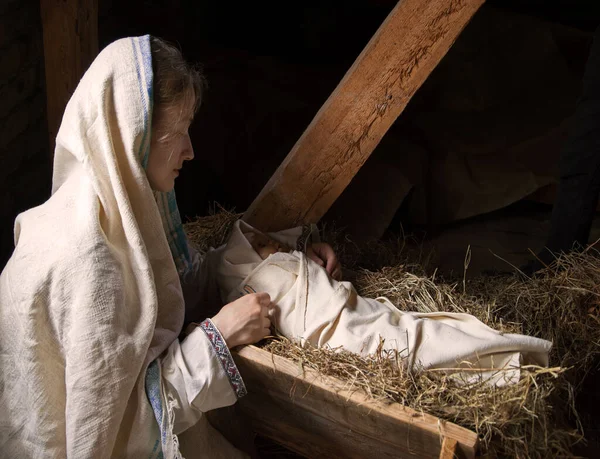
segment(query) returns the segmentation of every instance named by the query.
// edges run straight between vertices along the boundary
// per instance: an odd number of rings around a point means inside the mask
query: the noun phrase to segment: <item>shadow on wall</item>
[[[494,2],[497,7],[485,4],[394,125],[326,218],[338,220],[353,233],[377,238],[396,218],[406,223],[436,225],[499,209],[554,181],[556,160],[577,95],[591,34],[558,23],[552,12],[561,2],[548,2],[546,16],[554,22],[506,10],[508,8],[541,12],[539,2]],[[181,1],[143,2],[146,18],[133,20],[119,3],[105,1],[100,25],[101,45],[123,35],[151,33],[179,42],[187,58],[202,63],[210,84],[191,134],[197,158],[183,170],[176,186],[180,208],[184,216],[204,215],[213,201],[242,210],[254,199],[396,2],[384,0],[348,1],[343,9],[334,1],[309,1],[288,14],[275,2],[235,5]],[[589,16],[575,14],[571,8],[570,21],[579,24]]]
[[[18,213],[40,204],[47,199],[50,193],[51,173],[51,161],[48,145],[43,48],[39,2],[21,2],[10,0],[0,3],[0,271],[4,266],[14,248],[13,228],[15,219]]]
[[[559,150],[566,137],[570,117],[574,109],[591,39],[591,33],[526,16],[485,6],[478,12],[446,56],[424,84],[352,182],[326,216],[326,220],[335,220],[359,240],[381,236],[390,223],[425,226],[431,231],[433,227],[468,218],[505,207],[556,181]]]
[[[556,23],[591,29],[600,21],[600,3],[580,0],[489,0],[417,95],[328,216],[341,220],[350,230],[367,236],[379,234],[392,221],[436,223],[453,220],[502,206],[532,189],[554,180],[553,164],[577,91],[588,44],[588,34]],[[203,63],[211,86],[192,133],[197,158],[176,184],[182,214],[189,216],[205,214],[213,200],[242,211],[259,192],[396,2],[392,0],[349,0],[342,9],[335,0],[307,0],[292,11],[273,1],[235,5],[219,2],[194,2],[190,0],[135,0],[128,2],[100,1],[99,40],[101,48],[118,37],[150,33],[178,42],[188,58]],[[43,57],[39,4],[6,0],[0,7],[0,192],[0,262],[1,266],[13,250],[13,220],[19,212],[43,202],[49,196],[51,175],[46,126]],[[547,21],[519,14],[515,11],[546,17]]]

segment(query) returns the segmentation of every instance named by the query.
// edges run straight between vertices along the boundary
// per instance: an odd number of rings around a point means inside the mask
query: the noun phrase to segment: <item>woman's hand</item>
[[[341,281],[342,275],[342,269],[340,264],[334,251],[330,245],[326,243],[314,243],[307,246],[306,254],[308,258],[314,261],[321,266],[325,268],[329,275],[337,281]]]
[[[211,319],[213,323],[218,329],[225,340],[228,347],[232,348],[240,345],[256,343],[266,336],[270,334],[270,327],[271,323],[268,317],[271,304],[269,293],[256,293],[246,295],[233,302],[226,305],[220,310],[218,314]]]

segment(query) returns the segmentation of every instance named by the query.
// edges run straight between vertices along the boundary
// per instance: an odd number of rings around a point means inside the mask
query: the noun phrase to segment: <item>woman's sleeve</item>
[[[201,256],[198,251],[190,247],[190,251],[192,262],[191,269],[180,278],[185,305],[185,309],[184,330],[189,323],[202,321],[205,317],[212,317],[221,309],[222,305],[215,275],[216,271],[215,264],[218,258],[218,250],[213,249]]]
[[[181,342],[177,340],[171,345],[161,363],[167,398],[172,400],[174,415],[174,434],[182,432],[196,423],[204,413],[210,410],[234,404],[238,399],[246,394],[246,387],[223,338],[210,319],[206,319],[195,327],[191,333]]]

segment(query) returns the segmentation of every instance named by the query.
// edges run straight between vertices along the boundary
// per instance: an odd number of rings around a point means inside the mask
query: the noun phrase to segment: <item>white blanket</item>
[[[277,330],[285,336],[315,346],[339,347],[365,356],[376,352],[381,338],[385,340],[383,348],[397,350],[410,368],[431,368],[462,369],[458,374],[471,380],[482,375],[498,384],[512,381],[519,376],[518,367],[523,363],[547,365],[551,343],[537,338],[514,334],[503,334],[492,329],[470,315],[455,313],[417,313],[400,311],[385,298],[371,299],[360,297],[349,282],[337,282],[327,275],[326,271],[299,251],[273,254],[263,261],[253,249],[244,234],[255,230],[241,220],[236,225],[228,242],[223,249],[218,272],[218,279],[224,301],[228,301],[252,291],[269,293],[276,307],[272,317]],[[513,370],[498,372],[493,370],[501,368]]]

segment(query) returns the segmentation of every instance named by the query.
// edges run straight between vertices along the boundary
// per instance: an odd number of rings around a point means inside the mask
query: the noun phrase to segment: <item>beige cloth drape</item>
[[[551,342],[528,336],[501,333],[490,328],[471,315],[455,313],[420,313],[399,311],[385,298],[372,299],[361,297],[349,282],[336,282],[324,270],[300,251],[273,254],[263,261],[254,251],[244,234],[254,229],[244,222],[238,221],[227,244],[223,249],[217,275],[224,300],[229,301],[250,291],[267,292],[276,306],[272,321],[281,334],[289,338],[320,347],[342,348],[365,356],[375,353],[382,337],[385,341],[384,348],[397,350],[410,368],[468,368],[461,376],[469,380],[483,376],[499,384],[512,381],[519,376],[518,367],[523,363],[547,364]],[[495,372],[500,368],[515,368],[511,371]]]

